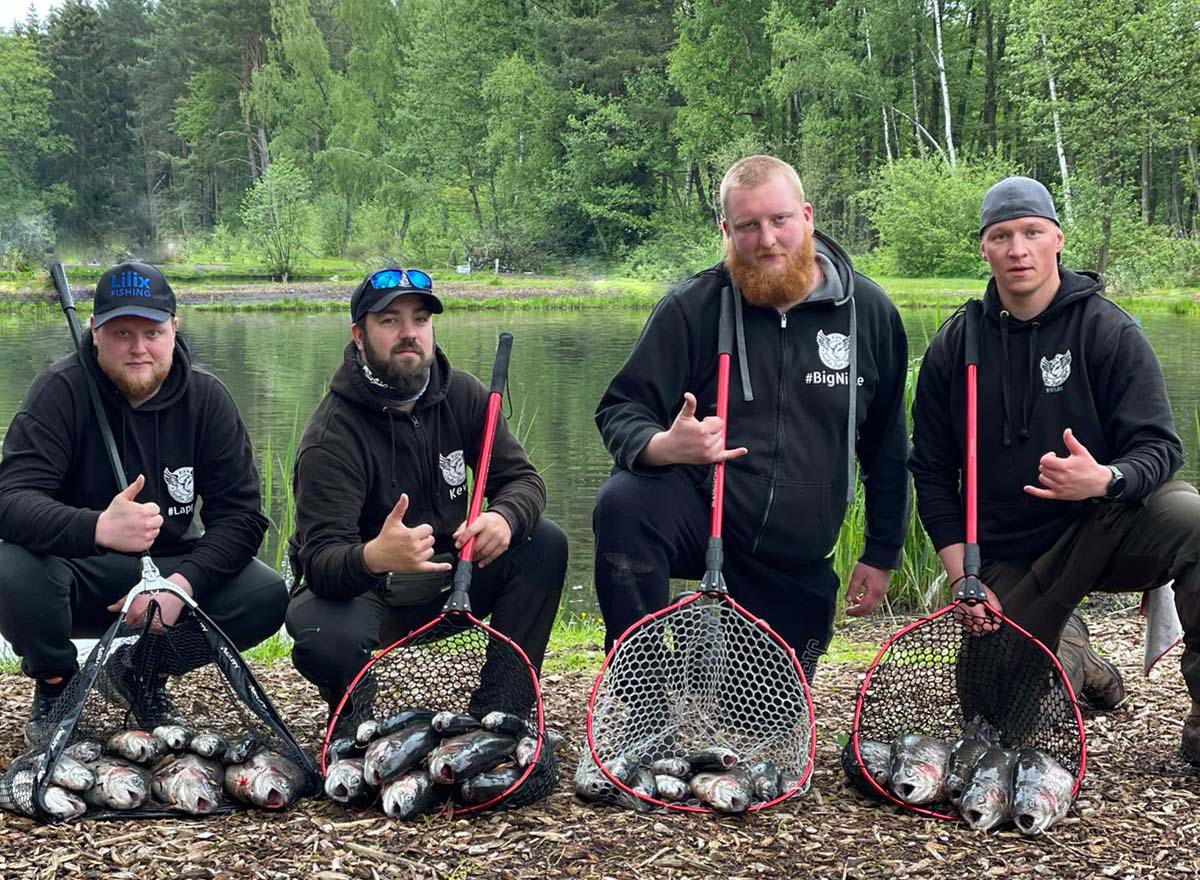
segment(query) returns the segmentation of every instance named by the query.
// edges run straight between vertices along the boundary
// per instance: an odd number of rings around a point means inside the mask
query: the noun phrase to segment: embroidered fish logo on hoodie
[[[846,334],[836,333],[825,334],[823,330],[818,330],[817,337],[819,357],[824,365],[831,370],[841,370],[847,368],[849,364],[850,350],[849,339]]]
[[[1043,381],[1048,393],[1060,391],[1063,385],[1070,375],[1072,355],[1069,350],[1063,353],[1056,354],[1052,360],[1043,357],[1040,361],[1040,365]]]
[[[439,455],[439,464],[444,481],[451,487],[461,486],[466,479],[464,456],[462,450],[457,450],[447,455]]]

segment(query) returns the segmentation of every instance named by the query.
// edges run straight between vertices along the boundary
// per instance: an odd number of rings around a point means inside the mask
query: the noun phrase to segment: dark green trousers
[[[984,560],[980,576],[1001,600],[1004,614],[1055,651],[1066,619],[1084,597],[1093,592],[1143,592],[1173,580],[1177,609],[1185,632],[1181,670],[1193,701],[1200,705],[1200,495],[1192,485],[1175,480],[1139,502],[1098,502],[1087,515],[1071,525],[1048,551],[1030,563]]]

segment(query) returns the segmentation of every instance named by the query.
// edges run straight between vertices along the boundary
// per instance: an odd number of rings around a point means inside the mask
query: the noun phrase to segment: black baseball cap
[[[154,267],[140,262],[126,262],[111,268],[102,275],[97,285],[94,298],[93,325],[99,326],[116,317],[133,316],[160,323],[171,319],[176,314],[176,301],[173,291],[163,275]]]
[[[360,323],[367,313],[378,312],[388,307],[392,301],[401,296],[413,294],[420,296],[430,313],[441,314],[444,310],[441,300],[433,293],[433,282],[427,272],[415,269],[387,268],[370,274],[356,287],[351,300],[351,314],[353,323]]]
[[[980,211],[980,236],[989,225],[1008,220],[1031,216],[1045,218],[1060,226],[1051,196],[1045,186],[1033,179],[1021,176],[1012,176],[997,183],[985,194]]]

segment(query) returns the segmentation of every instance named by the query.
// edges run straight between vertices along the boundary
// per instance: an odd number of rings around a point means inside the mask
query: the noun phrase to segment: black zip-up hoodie
[[[198,600],[216,585],[240,572],[256,553],[268,524],[261,511],[260,484],[250,441],[232,398],[217,377],[193,365],[184,339],[177,335],[171,370],[156,396],[134,409],[100,370],[90,334],[84,334],[82,359],[97,382],[128,483],[143,473],[147,481],[136,501],[157,503],[165,522],[149,552],[154,556],[187,556],[177,569],[188,579]],[[124,486],[116,486],[85,383],[80,358],[74,353],[55,362],[35,380],[4,438],[4,456],[0,466],[0,538],[42,555],[78,558],[110,552],[95,545],[95,528],[101,513]],[[203,532],[195,524],[196,501],[200,501]]]
[[[488,391],[472,374],[452,369],[444,353],[436,347],[428,386],[409,415],[392,409],[371,392],[357,362],[354,343],[345,348],[343,363],[333,375],[330,388],[304,429],[292,481],[296,504],[296,527],[288,546],[297,587],[302,580],[314,593],[328,598],[349,599],[369,589],[381,589],[385,579],[365,569],[362,545],[375,537],[403,492],[410,496],[405,525],[430,524],[434,530],[436,553],[455,553],[453,533],[466,518],[468,506],[466,467],[476,467],[486,418]],[[545,505],[545,485],[501,417],[497,424],[486,489],[488,510],[502,514],[512,530],[511,547],[529,536]]]
[[[1127,478],[1122,502],[1138,502],[1164,484],[1182,463],[1182,446],[1177,436],[1160,366],[1143,332],[1123,310],[1101,295],[1104,283],[1098,275],[1062,270],[1060,287],[1050,305],[1035,318],[1021,322],[1004,310],[992,279],[983,298],[978,376],[978,523],[981,554],[985,559],[1029,561],[1045,552],[1090,502],[1043,500],[1024,492],[1024,485],[1038,485],[1039,460],[1046,452],[1067,456],[1062,434],[1067,427],[1099,463],[1117,465]],[[960,476],[965,454],[964,310],[960,310],[945,323],[931,343],[922,364],[913,409],[913,447],[911,461],[921,520],[936,549],[964,541],[964,498],[960,494]]]
[[[817,253],[826,277],[824,284],[782,316],[776,309],[753,306],[736,294],[736,342],[731,371],[727,447],[747,446],[749,453],[726,464],[725,538],[778,569],[797,569],[825,559],[832,550],[845,514],[855,452],[862,468],[867,506],[863,562],[886,570],[897,565],[908,521],[907,438],[904,399],[908,347],[899,314],[879,286],[853,270],[849,258],[834,242],[817,231]],[[647,474],[668,470],[638,466],[636,458],[653,435],[670,427],[688,391],[696,395],[698,418],[715,413],[718,328],[721,296],[733,296],[731,278],[722,263],[690,279],[659,301],[627,361],[612,381],[596,410],[596,422],[617,468]],[[711,467],[679,465],[703,493],[711,480]],[[854,445],[848,440],[851,402],[854,406]]]

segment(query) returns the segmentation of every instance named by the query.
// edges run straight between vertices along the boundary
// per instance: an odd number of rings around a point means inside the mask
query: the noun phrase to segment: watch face
[[[1123,493],[1125,486],[1125,477],[1117,467],[1109,465],[1109,469],[1113,475],[1108,485],[1106,493],[1106,497],[1110,499],[1118,498]]]

